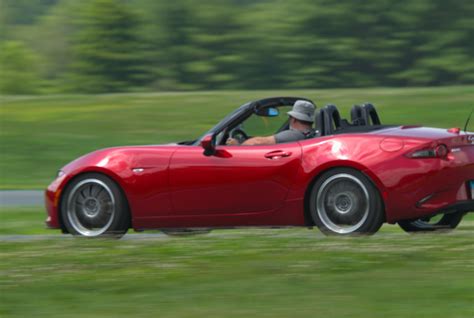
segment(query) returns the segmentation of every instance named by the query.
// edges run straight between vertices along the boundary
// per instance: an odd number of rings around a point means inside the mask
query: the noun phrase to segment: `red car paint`
[[[105,149],[88,154],[66,165],[62,170],[64,174],[52,182],[46,190],[47,225],[51,228],[61,228],[59,205],[64,188],[74,177],[87,172],[97,172],[105,174],[117,182],[128,200],[134,229],[206,227],[263,226],[309,226],[313,223],[305,212],[305,207],[308,189],[321,173],[335,167],[349,167],[361,171],[371,179],[378,189],[383,199],[387,222],[393,223],[399,220],[418,218],[435,213],[458,202],[472,200],[467,182],[474,179],[474,147],[472,135],[431,128],[398,126],[365,133],[352,133],[313,138],[294,143],[260,146],[217,146],[214,156],[205,156],[200,145],[172,145],[130,146]],[[435,147],[439,144],[446,144],[450,151],[446,158],[410,158],[408,154],[420,149]]]

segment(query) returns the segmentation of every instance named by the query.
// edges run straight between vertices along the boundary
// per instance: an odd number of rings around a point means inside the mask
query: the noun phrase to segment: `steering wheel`
[[[230,133],[230,137],[234,138],[235,139],[240,143],[244,142],[245,140],[249,139],[249,136],[240,128],[234,128]]]

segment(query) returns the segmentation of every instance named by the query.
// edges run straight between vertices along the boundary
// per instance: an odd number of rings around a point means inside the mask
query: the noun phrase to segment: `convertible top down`
[[[169,234],[186,234],[201,233],[213,228],[223,228],[253,226],[317,226],[323,233],[343,235],[375,233],[384,222],[397,223],[406,231],[430,231],[455,228],[467,212],[474,211],[474,134],[458,129],[440,129],[417,126],[382,125],[375,108],[371,103],[352,107],[350,120],[343,119],[335,105],[329,105],[316,110],[314,133],[311,137],[300,141],[270,145],[250,146],[233,146],[224,144],[228,137],[244,140],[252,136],[271,135],[289,128],[287,112],[297,100],[306,98],[276,97],[247,103],[238,108],[198,139],[177,144],[115,147],[96,151],[79,158],[63,167],[46,191],[47,226],[72,234],[91,237],[108,235],[121,236],[130,228],[137,230],[160,229]]]

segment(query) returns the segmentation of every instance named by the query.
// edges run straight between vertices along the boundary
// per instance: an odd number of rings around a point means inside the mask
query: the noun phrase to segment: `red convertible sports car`
[[[242,141],[252,136],[267,136],[289,129],[288,112],[297,100],[310,101],[304,98],[276,97],[247,103],[238,108],[201,137],[195,140],[176,144],[116,147],[96,151],[79,158],[62,168],[55,179],[46,190],[47,226],[70,234],[91,237],[108,235],[121,236],[130,228],[136,230],[159,229],[168,234],[189,234],[206,232],[213,228],[254,227],[317,226],[323,233],[343,235],[375,233],[384,222],[399,224],[406,231],[430,231],[455,228],[467,212],[474,211],[474,134],[455,128],[449,130],[414,126],[382,125],[375,109],[370,103],[352,107],[350,121],[342,119],[335,105],[329,105],[316,111],[314,133],[304,140],[260,146],[225,145],[229,137]]]

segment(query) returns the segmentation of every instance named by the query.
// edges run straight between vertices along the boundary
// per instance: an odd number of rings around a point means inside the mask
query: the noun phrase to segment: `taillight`
[[[441,144],[433,148],[431,148],[418,150],[410,154],[409,155],[410,158],[437,158],[444,159],[448,156],[449,150],[447,146],[443,144]]]
[[[443,144],[439,145],[435,148],[435,154],[437,158],[446,158],[449,152],[449,150],[447,146]]]

